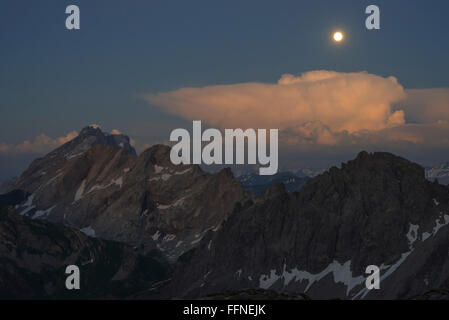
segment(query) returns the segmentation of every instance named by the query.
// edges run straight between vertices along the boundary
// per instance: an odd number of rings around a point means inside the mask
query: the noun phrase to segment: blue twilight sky
[[[2,0],[0,8],[0,142],[8,146],[18,145],[43,133],[52,138],[61,137],[74,130],[78,131],[88,124],[97,123],[107,130],[119,129],[141,144],[167,140],[170,130],[189,123],[177,115],[171,115],[145,101],[141,95],[175,90],[180,88],[251,82],[274,83],[285,73],[298,75],[311,70],[331,70],[341,72],[365,71],[384,77],[394,75],[405,89],[449,88],[449,0],[420,1],[412,0],[337,1],[323,0],[312,1],[236,0],[219,1],[93,0],[80,1],[70,0]],[[0,178],[17,174],[28,160],[24,153],[9,154],[7,147],[0,155]],[[381,31],[368,31],[365,27],[365,7],[370,4],[379,5],[381,12]],[[77,4],[81,12],[81,30],[70,31],[65,28],[65,6]],[[338,46],[329,39],[336,28],[345,31],[345,42]]]

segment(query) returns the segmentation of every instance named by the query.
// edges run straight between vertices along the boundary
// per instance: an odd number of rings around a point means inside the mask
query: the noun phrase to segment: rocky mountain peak
[[[417,178],[425,178],[424,169],[419,165],[399,156],[386,152],[379,152],[369,153],[365,151],[361,151],[354,160],[346,162],[348,164],[343,164],[341,168],[361,169],[365,168],[366,169],[372,168],[378,171],[382,171],[387,170],[395,175],[399,178],[403,175],[411,175]]]
[[[131,146],[130,139],[128,136],[117,132],[111,133],[104,133],[98,125],[89,125],[81,130],[80,134],[76,138],[69,142],[69,143],[73,141],[72,145],[76,145],[83,144],[90,147],[96,144],[104,144],[123,149],[136,156],[136,150]]]
[[[233,288],[273,289],[283,292],[303,292],[314,298],[355,298],[366,297],[363,288],[363,275],[367,266],[373,264],[382,267],[383,288],[390,286],[389,294],[394,297],[410,295],[420,292],[430,278],[440,274],[438,270],[425,267],[426,260],[422,257],[433,255],[439,258],[439,245],[429,249],[434,241],[445,242],[449,234],[449,208],[448,189],[444,186],[426,181],[421,166],[389,153],[378,152],[374,153],[362,152],[353,160],[343,164],[340,168],[334,167],[307,182],[298,193],[286,193],[282,185],[277,185],[267,190],[261,201],[257,201],[231,215],[217,232],[208,234],[195,249],[179,259],[171,287],[167,288],[169,294],[187,297],[196,297]],[[433,286],[439,286],[441,282],[435,281]],[[419,273],[419,282],[414,282]],[[406,286],[413,282],[413,288]],[[407,282],[398,278],[407,278]],[[447,252],[447,247],[441,251]]]
[[[305,189],[310,188],[315,185],[322,189],[324,184],[331,185],[337,185],[342,188],[345,185],[357,185],[363,188],[375,188],[384,191],[388,189],[395,189],[399,192],[405,191],[397,188],[398,186],[407,187],[407,186],[426,185],[427,181],[425,177],[424,169],[419,165],[403,158],[386,152],[378,152],[370,153],[363,151],[358,154],[356,158],[345,163],[342,163],[340,168],[334,166],[329,169],[310,181],[305,187]],[[369,181],[369,184],[365,183]]]
[[[43,157],[35,159],[16,181],[8,188],[9,191],[20,188],[24,188],[30,184],[30,179],[34,182],[42,184],[49,182],[45,180],[54,178],[56,172],[66,165],[69,161],[87,154],[89,150],[98,145],[109,146],[116,150],[123,150],[131,156],[136,157],[136,150],[131,146],[129,137],[122,134],[114,134],[104,133],[99,126],[91,125],[82,129],[79,135],[49,153]]]
[[[81,130],[81,131],[79,135],[82,136],[93,135],[98,134],[102,134],[102,131],[100,127],[96,125],[90,125],[85,127]]]
[[[215,174],[204,172],[199,165],[174,165],[170,159],[170,147],[165,145],[154,145],[137,156],[130,152],[129,137],[119,134],[105,134],[98,126],[89,126],[82,129],[77,137],[43,157],[33,162],[11,189],[21,189],[29,196],[16,207],[20,214],[36,219],[42,219],[87,231],[89,235],[124,242],[147,252],[158,247],[171,260],[198,244],[207,231],[218,227],[232,211],[236,204],[244,199],[245,195],[239,182],[235,180],[229,168]]]

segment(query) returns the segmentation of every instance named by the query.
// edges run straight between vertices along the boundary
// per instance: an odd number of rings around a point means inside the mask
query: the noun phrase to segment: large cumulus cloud
[[[151,104],[189,120],[201,120],[212,126],[223,128],[276,128],[281,129],[296,128],[298,133],[310,131],[314,123],[318,122],[329,130],[329,133],[322,132],[321,140],[326,143],[332,143],[333,139],[329,134],[343,132],[353,133],[365,130],[375,131],[404,124],[404,111],[392,109],[393,104],[405,98],[404,89],[394,77],[382,77],[364,72],[344,73],[320,70],[308,72],[298,76],[284,74],[276,84],[255,83],[246,83],[227,85],[208,86],[200,88],[185,88],[168,92],[145,95],[146,100]]]
[[[410,123],[434,123],[440,121],[449,121],[449,88],[433,88],[429,89],[410,89],[406,90],[406,97],[402,103],[406,108],[406,121]]]

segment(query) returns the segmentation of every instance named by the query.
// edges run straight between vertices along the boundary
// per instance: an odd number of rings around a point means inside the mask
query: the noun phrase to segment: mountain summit
[[[90,238],[113,240],[126,244],[139,254],[157,253],[169,261],[171,273],[163,283],[150,288],[138,297],[161,298],[200,298],[235,290],[264,290],[295,295],[299,293],[318,299],[340,298],[345,299],[373,298],[390,299],[405,299],[422,295],[433,290],[447,290],[449,286],[449,259],[447,253],[449,238],[449,187],[426,180],[424,168],[394,154],[380,152],[372,153],[362,152],[353,160],[328,170],[306,181],[299,191],[290,193],[287,186],[274,179],[260,198],[247,194],[228,168],[214,174],[206,173],[197,165],[173,165],[170,160],[170,147],[162,145],[152,146],[137,156],[124,146],[128,139],[103,134],[99,128],[87,127],[76,138],[32,163],[11,188],[17,191],[4,196],[1,201],[15,206],[15,211],[24,218],[18,222],[27,225],[36,222],[51,222],[82,232]],[[381,289],[369,291],[365,286],[366,267],[374,264],[380,268]]]
[[[131,146],[129,137],[120,133],[104,133],[98,125],[91,125],[82,129],[79,135],[72,140],[50,153],[49,155],[59,154],[64,156],[69,159],[78,155],[86,151],[92,147],[99,144],[112,146],[118,149],[121,148],[136,156],[136,150]]]
[[[256,289],[268,289],[280,292],[302,292],[315,299],[329,299],[334,298],[353,299],[364,298],[401,299],[410,297],[432,289],[438,289],[448,285],[449,277],[447,246],[449,239],[449,200],[447,187],[426,180],[423,168],[407,160],[388,153],[373,153],[361,152],[356,159],[343,164],[340,169],[335,167],[308,181],[298,193],[287,193],[284,188],[275,186],[265,194],[262,200],[247,204],[234,212],[216,233],[208,232],[197,247],[179,258],[171,286],[166,289],[168,296],[195,298],[229,290]],[[369,291],[365,288],[365,270],[368,265],[377,265],[381,271],[381,289]]]
[[[35,160],[9,190],[20,189],[30,196],[16,207],[20,214],[36,219],[43,219],[81,230],[90,236],[124,242],[144,251],[157,248],[165,253],[169,259],[174,260],[185,251],[197,245],[207,230],[218,228],[222,222],[233,210],[235,205],[244,198],[244,192],[239,182],[235,180],[230,170],[225,169],[215,174],[206,173],[197,165],[173,165],[170,160],[170,146],[156,145],[144,151],[137,157],[126,136],[105,134],[98,128],[90,126],[83,129],[79,136],[51,152],[43,158]]]
[[[136,156],[136,150],[131,146],[129,137],[122,134],[113,134],[105,133],[96,125],[91,125],[82,129],[78,136],[57,148],[46,155],[44,157],[35,159],[28,168],[9,189],[16,188],[21,188],[24,183],[29,183],[30,177],[34,176],[37,173],[41,174],[48,171],[51,172],[71,159],[79,157],[85,154],[88,150],[97,145],[109,146],[117,150],[122,149],[131,155]]]

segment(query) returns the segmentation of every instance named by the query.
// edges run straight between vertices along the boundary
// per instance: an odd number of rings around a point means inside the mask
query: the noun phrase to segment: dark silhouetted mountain
[[[335,167],[307,182],[298,193],[287,193],[282,185],[276,185],[266,192],[262,199],[254,203],[250,201],[238,208],[227,220],[217,232],[208,232],[197,247],[182,255],[178,260],[172,282],[162,292],[168,296],[196,298],[223,291],[261,288],[284,292],[302,292],[314,299],[341,298],[347,299],[360,298],[404,299],[447,286],[449,282],[449,259],[448,254],[449,232],[449,188],[426,180],[423,167],[388,153],[371,153],[361,152],[355,160],[342,164],[341,170]],[[381,270],[381,289],[369,291],[365,287],[365,270],[368,265],[378,265]]]
[[[0,206],[0,298],[13,299],[17,298],[24,299],[62,298],[69,299],[96,298],[119,298],[126,297],[166,277],[170,270],[168,264],[160,253],[153,251],[144,256],[137,253],[129,246],[115,242],[90,238],[79,231],[62,226],[55,225],[45,221],[39,221],[20,216],[10,207]],[[80,290],[67,290],[65,286],[66,278],[65,270],[68,265],[77,265],[80,270]]]

